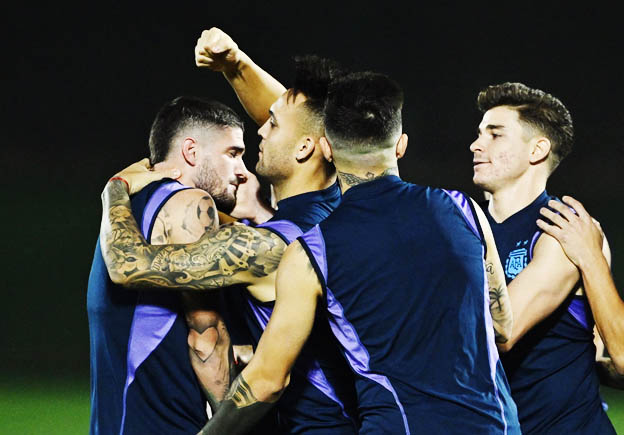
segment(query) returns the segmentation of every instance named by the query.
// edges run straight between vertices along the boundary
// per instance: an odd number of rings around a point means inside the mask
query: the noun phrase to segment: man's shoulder
[[[214,201],[208,193],[201,189],[178,185],[164,200],[155,217],[154,229],[152,239],[158,238],[161,243],[190,243],[200,238],[205,232],[215,230],[218,225],[218,215]]]

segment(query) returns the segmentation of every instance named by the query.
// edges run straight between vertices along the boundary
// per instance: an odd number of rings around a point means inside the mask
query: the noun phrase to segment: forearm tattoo
[[[197,290],[214,289],[246,281],[241,273],[248,272],[247,276],[261,277],[270,274],[276,270],[286,245],[278,236],[267,230],[256,229],[242,225],[231,224],[222,226],[216,231],[206,234],[197,242],[185,245],[149,245],[141,235],[131,211],[129,199],[124,187],[120,182],[114,181],[107,185],[102,195],[103,205],[103,214],[100,238],[103,256],[113,281],[135,287],[162,287]]]
[[[252,391],[241,373],[234,381],[230,390],[215,415],[200,432],[201,435],[220,434],[226,434],[231,435],[247,433],[271,408],[275,402],[265,402],[257,400]]]
[[[364,178],[357,175],[345,172],[338,171],[338,176],[341,182],[343,182],[349,186],[353,186],[380,178],[390,175],[398,175],[398,167],[393,167],[385,170],[380,174],[375,174],[371,172],[367,173]]]
[[[486,263],[486,270],[489,282],[489,302],[490,312],[492,317],[495,335],[495,341],[498,343],[504,343],[508,341],[509,337],[506,336],[500,332],[504,330],[510,331],[513,317],[506,285],[503,283],[497,286],[492,284],[491,279],[494,275],[495,270],[492,263]]]

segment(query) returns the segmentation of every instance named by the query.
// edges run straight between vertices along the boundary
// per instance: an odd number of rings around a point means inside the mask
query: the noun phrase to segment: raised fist
[[[218,28],[214,27],[209,30],[204,30],[197,42],[195,49],[195,62],[198,67],[205,67],[218,72],[228,72],[236,69],[241,56],[241,52],[236,44],[229,35]]]

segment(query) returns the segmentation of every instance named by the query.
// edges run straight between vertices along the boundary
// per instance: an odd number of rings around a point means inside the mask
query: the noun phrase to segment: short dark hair
[[[174,137],[185,128],[194,127],[228,127],[239,128],[244,131],[244,123],[237,113],[227,106],[219,102],[196,97],[180,96],[165,104],[158,112],[152,124],[149,138],[150,160],[152,165],[164,161],[169,153]]]
[[[477,105],[482,114],[497,106],[509,106],[516,110],[521,121],[538,130],[551,141],[550,168],[552,172],[558,165],[572,150],[574,132],[571,114],[561,101],[552,95],[538,89],[531,88],[521,83],[504,83],[490,86],[480,92],[477,98]]]
[[[401,88],[396,82],[385,75],[372,72],[356,72],[337,79],[331,83],[324,111],[324,118],[326,133],[331,138],[334,149],[357,152],[367,152],[389,147],[396,144],[388,142],[402,129],[402,120],[403,92]]]
[[[304,95],[306,99],[303,106],[307,111],[309,116],[308,123],[312,122],[317,126],[323,128],[323,111],[330,83],[337,78],[346,74],[346,70],[337,62],[331,59],[321,57],[311,54],[294,57],[295,69],[295,77],[293,86],[288,91],[287,99],[295,99],[300,94]]]

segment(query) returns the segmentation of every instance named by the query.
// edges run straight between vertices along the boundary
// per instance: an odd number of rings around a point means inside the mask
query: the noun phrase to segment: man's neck
[[[195,183],[192,176],[185,169],[184,165],[177,164],[177,162],[166,160],[165,161],[155,164],[154,167],[155,170],[173,169],[178,169],[181,174],[177,181],[186,186],[192,187],[196,187]]]
[[[494,220],[499,223],[531,204],[546,188],[546,179],[540,182],[524,183],[519,182],[506,187],[491,193],[491,195],[488,206],[488,211]]]
[[[372,168],[356,169],[348,167],[341,167],[337,169],[338,177],[340,181],[341,189],[343,193],[354,186],[368,182],[391,175],[399,176],[398,167],[394,166],[395,167],[386,167]]]
[[[293,176],[288,179],[278,183],[274,183],[273,186],[275,197],[277,202],[297,195],[322,190],[328,188],[336,182],[336,174],[322,176],[302,177],[304,176],[297,177]]]

